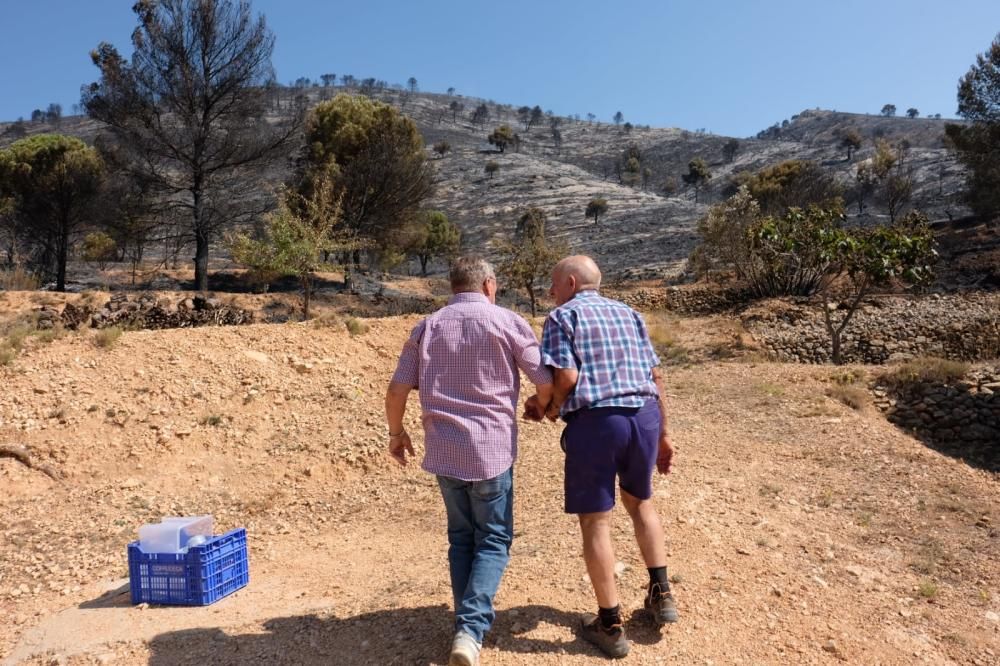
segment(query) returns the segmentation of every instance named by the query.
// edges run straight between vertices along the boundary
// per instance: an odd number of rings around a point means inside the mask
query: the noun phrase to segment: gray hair
[[[461,256],[452,263],[449,276],[452,292],[456,293],[474,291],[479,291],[483,283],[490,278],[495,278],[494,268],[490,263],[478,256]]]

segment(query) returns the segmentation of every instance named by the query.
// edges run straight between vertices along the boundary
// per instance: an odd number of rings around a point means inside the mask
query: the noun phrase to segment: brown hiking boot
[[[678,620],[678,612],[668,583],[650,583],[644,602],[644,607],[651,615],[658,626],[668,623],[672,623]]]
[[[620,658],[628,655],[630,644],[626,638],[623,626],[619,623],[614,625],[610,628],[605,629],[598,616],[593,614],[589,614],[581,618],[581,632],[584,639],[595,645],[606,655],[612,658]]]

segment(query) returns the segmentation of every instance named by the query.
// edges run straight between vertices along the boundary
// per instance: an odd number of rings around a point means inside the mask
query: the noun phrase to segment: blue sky
[[[607,121],[619,109],[631,123],[706,129],[719,134],[747,136],[810,107],[877,114],[884,103],[894,103],[901,113],[912,106],[924,114],[955,115],[957,82],[1000,30],[1000,0],[622,0],[618,2],[547,0],[494,2],[441,0],[358,0],[348,3],[325,0],[253,0],[253,10],[264,13],[277,39],[274,62],[280,82],[332,72],[401,83],[414,76],[423,90],[442,92],[453,85],[460,93],[518,105],[539,105],[560,114],[592,113]],[[133,0],[0,0],[3,25],[0,42],[0,120],[12,120],[58,101],[69,114],[82,84],[94,80],[97,72],[87,55],[100,41],[109,41],[129,55]]]

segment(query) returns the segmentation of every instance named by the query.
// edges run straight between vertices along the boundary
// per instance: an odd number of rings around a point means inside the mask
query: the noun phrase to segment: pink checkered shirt
[[[517,415],[520,383],[518,368],[536,385],[552,382],[551,373],[542,363],[538,341],[528,323],[520,316],[504,308],[491,304],[482,293],[467,292],[454,295],[447,306],[429,316],[414,328],[403,349],[392,381],[419,388],[425,439],[424,469],[431,473],[469,481],[487,480],[505,472],[514,462],[517,452]]]

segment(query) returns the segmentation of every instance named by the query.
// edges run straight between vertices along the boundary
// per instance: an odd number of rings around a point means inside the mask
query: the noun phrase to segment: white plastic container
[[[186,551],[189,539],[196,536],[209,537],[213,534],[214,521],[212,515],[204,516],[180,517],[166,517],[158,524],[145,524],[139,528],[139,538],[141,550],[146,553],[180,553]]]

